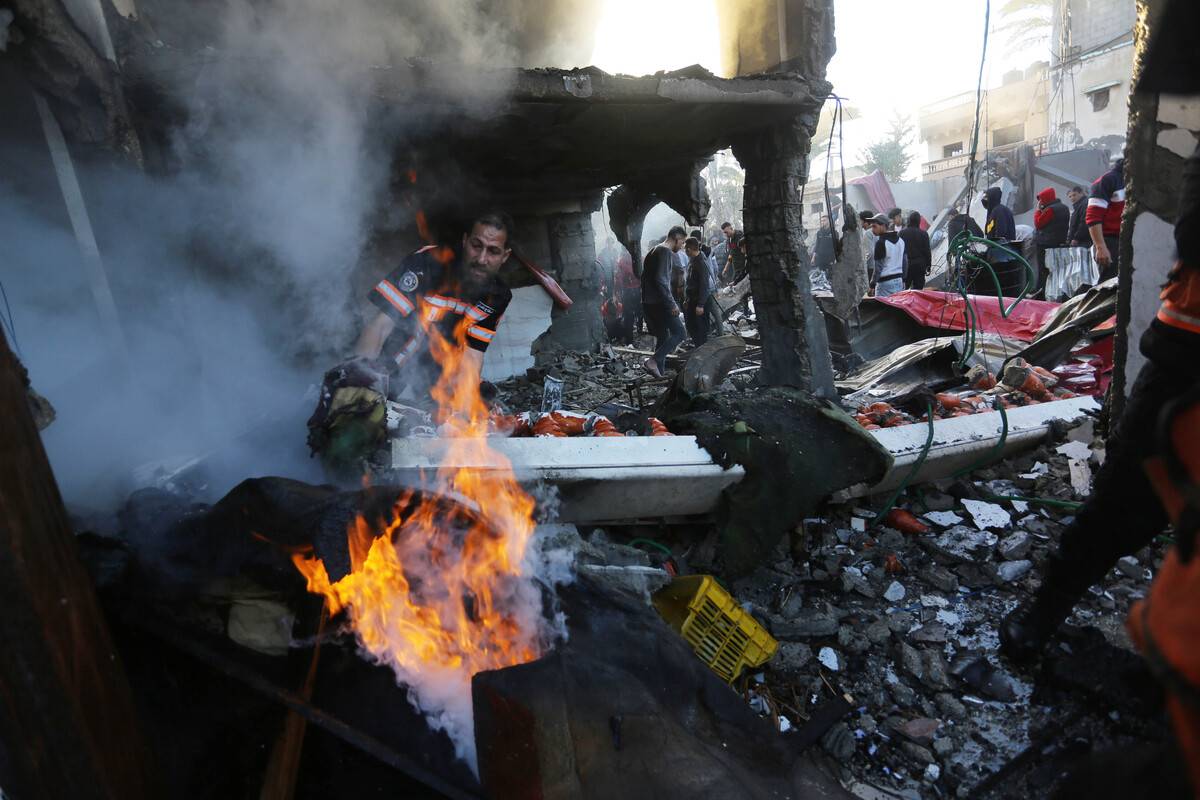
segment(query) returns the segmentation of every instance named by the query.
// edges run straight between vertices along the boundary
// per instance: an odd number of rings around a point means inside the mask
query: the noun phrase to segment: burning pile
[[[453,740],[457,755],[476,767],[470,682],[475,673],[535,660],[555,637],[551,625],[543,618],[541,592],[531,577],[526,555],[534,529],[535,502],[518,484],[508,460],[488,447],[489,409],[480,396],[477,374],[466,366],[465,320],[448,340],[427,323],[425,332],[442,374],[434,390],[441,434],[450,440],[444,464],[491,463],[487,472],[441,466],[428,489],[404,493],[393,506],[391,520],[368,520],[359,515],[348,531],[352,571],[332,582],[322,561],[308,553],[292,557],[312,592],[324,596],[331,615],[344,611],[362,649],[375,661],[392,667],[400,683],[410,688],[410,700]]]

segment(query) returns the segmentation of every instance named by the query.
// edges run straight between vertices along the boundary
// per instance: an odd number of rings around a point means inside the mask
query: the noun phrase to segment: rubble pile
[[[902,503],[918,521],[913,534],[873,523],[875,512],[849,506],[829,507],[825,516],[808,520],[774,560],[732,586],[735,597],[780,641],[779,651],[763,672],[749,677],[748,699],[784,731],[801,730],[829,704],[848,702],[852,710],[820,733],[819,746],[842,767],[844,777],[909,797],[972,796],[982,783],[1029,747],[1043,729],[1084,699],[1068,695],[1050,702],[1037,696],[1032,675],[1017,671],[998,655],[997,623],[1039,582],[1040,568],[1070,517],[1072,502],[1083,499],[1089,489],[1077,476],[1103,455],[1079,441],[1058,446],[1049,445],[964,478],[911,488]],[[1129,648],[1122,624],[1131,602],[1143,596],[1162,553],[1157,547],[1123,559],[1103,586],[1094,586],[1070,620],[1074,625],[1095,626],[1113,645]],[[1107,725],[1106,707],[1087,709]]]

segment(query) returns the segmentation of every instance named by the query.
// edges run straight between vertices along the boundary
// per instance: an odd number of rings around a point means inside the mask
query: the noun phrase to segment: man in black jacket
[[[661,378],[665,372],[666,357],[674,350],[685,337],[681,312],[672,292],[671,279],[676,255],[682,247],[687,234],[683,227],[676,226],[671,228],[665,240],[651,249],[644,259],[641,281],[643,312],[647,326],[656,339],[656,348],[653,356],[644,360],[643,365],[647,372]]]
[[[689,263],[685,293],[684,313],[688,332],[697,347],[707,342],[709,325],[706,316],[706,305],[712,294],[714,282],[712,270],[708,261],[703,254],[701,241],[695,237],[689,237],[685,243],[685,250]]]
[[[835,251],[832,233],[827,215],[822,214],[820,220],[820,226],[817,233],[814,246],[814,262],[816,267],[828,276],[835,260]]]
[[[1080,246],[1089,247],[1091,243],[1085,220],[1087,207],[1087,194],[1082,187],[1076,185],[1069,191],[1067,196],[1071,206],[1070,218],[1067,235],[1067,246]]]
[[[1008,251],[1017,251],[1021,246],[1014,241],[1016,237],[1015,221],[1011,210],[1002,203],[1002,190],[998,187],[991,187],[985,191],[982,203],[988,212],[984,228],[986,238],[1003,246],[1006,250],[989,247],[988,260],[999,282],[1002,296],[1015,298],[1020,291],[1024,278],[1022,264]],[[995,286],[990,276],[980,273],[976,274],[971,289],[972,293],[995,294]]]
[[[1070,212],[1064,203],[1058,199],[1054,187],[1047,187],[1037,194],[1038,204],[1034,214],[1036,257],[1038,276],[1037,288],[1034,296],[1042,298],[1049,272],[1046,262],[1046,249],[1065,246],[1070,220]]]
[[[904,240],[907,259],[904,278],[904,289],[923,289],[926,276],[931,268],[932,259],[929,235],[920,228],[921,216],[919,212],[914,211],[909,214],[906,226],[898,231],[900,238]]]

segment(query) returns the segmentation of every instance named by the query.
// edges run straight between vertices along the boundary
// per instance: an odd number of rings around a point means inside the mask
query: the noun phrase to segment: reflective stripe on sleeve
[[[490,343],[494,336],[494,331],[478,326],[472,325],[467,328],[467,333],[474,338],[483,342]]]
[[[411,301],[386,279],[380,281],[375,288],[384,298],[400,312],[402,316],[406,316],[413,311],[415,307]]]
[[[1107,208],[1109,204],[1109,201],[1102,198],[1093,197],[1088,199],[1087,206],[1092,207]]]

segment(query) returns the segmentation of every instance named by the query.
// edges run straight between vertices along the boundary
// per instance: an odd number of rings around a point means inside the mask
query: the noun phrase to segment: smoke
[[[478,124],[502,104],[511,74],[499,69],[549,55],[564,58],[567,38],[534,40],[529,3],[521,1],[444,0],[434,3],[376,0],[234,2],[222,6],[169,3],[158,21],[188,35],[192,56],[154,76],[181,120],[166,133],[163,177],[90,165],[75,152],[78,172],[130,350],[128,364],[104,337],[43,141],[32,139],[27,153],[10,148],[0,185],[0,240],[6,244],[3,276],[31,380],[60,413],[43,437],[65,497],[73,507],[112,508],[134,489],[200,457],[206,469],[189,486],[213,499],[244,477],[272,473],[311,480],[320,478],[304,447],[304,422],[315,401],[311,388],[326,368],[347,354],[361,321],[364,288],[401,253],[387,253],[385,263],[368,263],[373,234],[409,227],[411,210],[396,206],[391,193],[393,162],[409,138],[437,126]],[[437,69],[422,70],[424,85],[441,96],[438,106],[407,107],[385,95],[387,83],[408,76],[410,58],[436,58]]]

